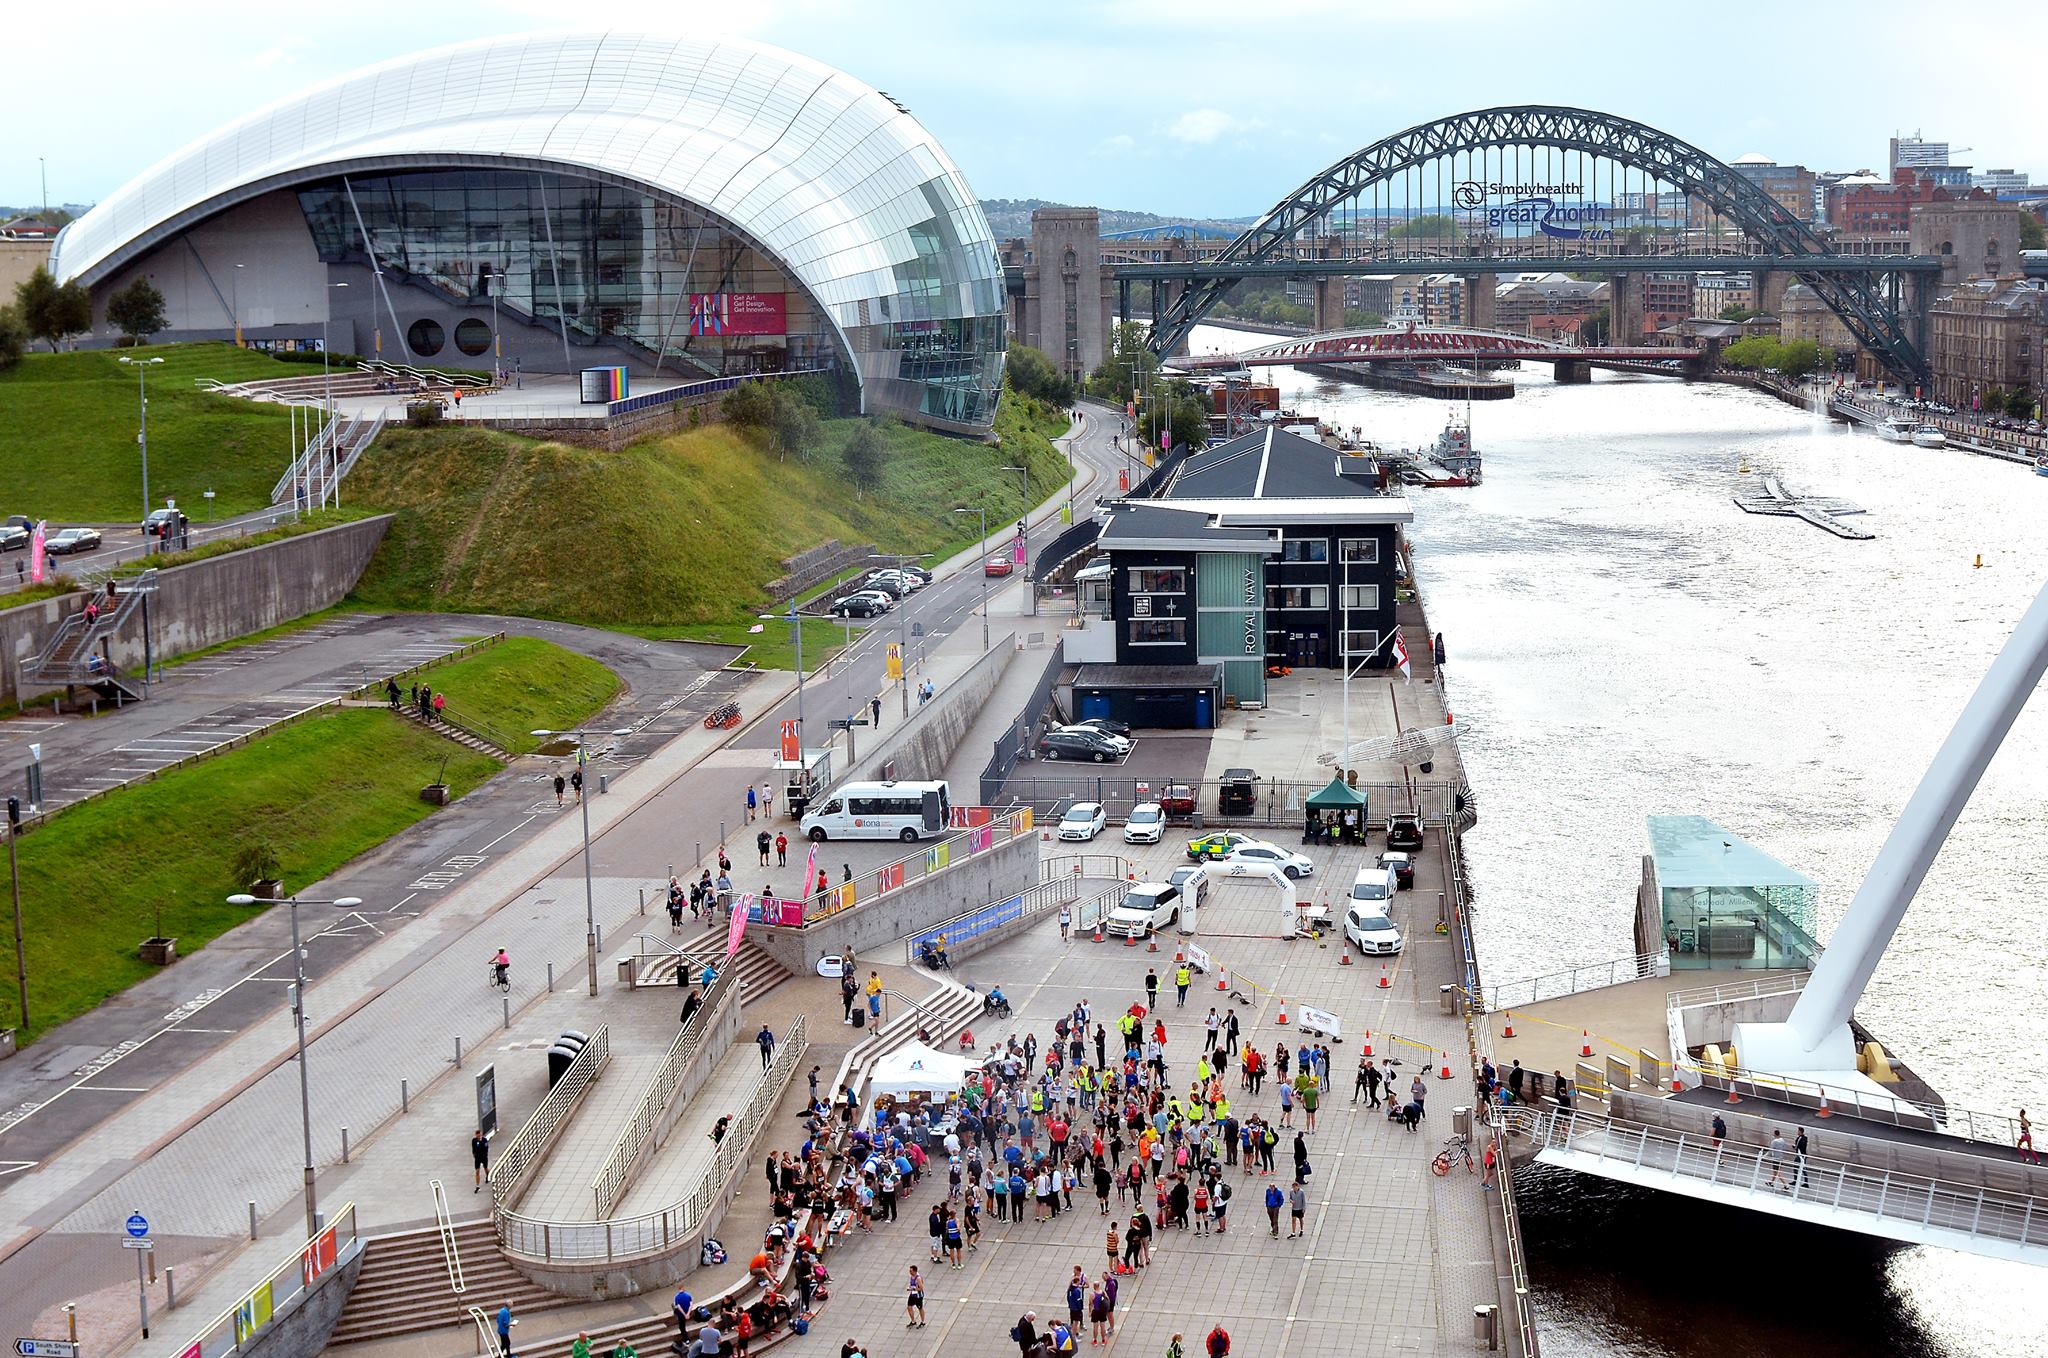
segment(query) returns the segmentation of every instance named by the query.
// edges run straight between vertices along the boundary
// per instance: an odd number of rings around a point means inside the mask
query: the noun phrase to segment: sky
[[[1751,152],[1824,170],[1884,169],[1887,136],[1917,131],[1971,150],[1954,158],[1981,168],[2015,167],[2048,182],[2048,126],[2040,83],[1994,47],[2030,6],[1977,0],[1812,0],[1800,5],[1733,0],[1711,6],[1546,4],[1531,0],[1022,0],[864,0],[606,1],[599,10],[608,29],[729,33],[775,43],[838,67],[895,96],[940,140],[981,198],[1029,198],[1195,217],[1260,213],[1321,169],[1381,137],[1440,116],[1501,104],[1564,103],[1637,119],[1729,160]],[[307,6],[243,0],[101,0],[93,5],[23,4],[7,19],[9,118],[0,129],[0,203],[37,204],[46,167],[50,203],[92,203],[176,148],[263,106],[364,66],[468,38],[571,27],[579,11],[556,0],[363,0]]]

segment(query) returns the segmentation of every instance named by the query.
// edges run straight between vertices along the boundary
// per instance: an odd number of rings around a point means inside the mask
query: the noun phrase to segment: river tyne
[[[1413,491],[1416,574],[1432,626],[1445,634],[1447,701],[1473,731],[1460,744],[1483,814],[1466,842],[1475,886],[1480,961],[1490,982],[1626,955],[1647,814],[1702,814],[1820,882],[1820,934],[1825,940],[1962,704],[2048,575],[2048,481],[2021,464],[1879,441],[1740,387],[1598,373],[1591,385],[1557,386],[1540,365],[1519,371],[1515,399],[1475,407],[1474,443],[1485,459],[1480,488]],[[1535,1168],[1518,1180],[1546,1354],[1669,1358],[1886,1354],[2014,1358],[2048,1352],[2048,1275],[2037,1269],[1881,1242]],[[2048,841],[2048,701],[2037,695],[2008,737],[1927,878],[1857,1012],[1866,1024],[1956,1106],[2048,1116]],[[1427,445],[1444,425],[1446,403],[1341,385],[1297,369],[1273,369],[1284,403],[1388,447]],[[1845,541],[1795,519],[1745,515],[1730,497],[1767,469],[1793,490],[1853,501],[1874,541]],[[1195,352],[1248,347],[1270,339],[1203,326],[1192,337]]]

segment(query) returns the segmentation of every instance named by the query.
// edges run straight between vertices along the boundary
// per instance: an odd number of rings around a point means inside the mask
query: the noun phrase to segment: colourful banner
[[[1023,564],[1026,560],[1026,550],[1027,538],[1020,532],[1013,540],[1013,561],[1017,564]]]
[[[817,860],[817,843],[812,841],[807,852],[805,871],[802,884],[802,895],[807,898],[818,892],[816,859]]]
[[[799,723],[794,719],[785,719],[780,724],[780,758],[787,763],[801,763]]]
[[[857,895],[856,883],[850,882],[841,882],[834,890],[836,900],[835,909],[843,909],[850,908],[856,903]]]
[[[886,647],[886,659],[887,677],[891,680],[901,680],[903,676],[903,657],[900,642],[889,642]]]
[[[745,929],[754,906],[755,898],[751,893],[743,893],[731,912],[731,919],[725,956],[728,962],[735,956],[741,945]]]
[[[994,814],[993,808],[985,806],[966,806],[954,805],[950,812],[950,827],[956,829],[965,829],[989,824],[993,820]]]
[[[904,884],[905,872],[903,863],[897,862],[883,866],[877,873],[877,881],[878,895],[900,888]]]
[[[46,547],[47,521],[38,520],[33,530],[31,541],[30,576],[31,583],[42,583],[46,577]]]
[[[239,1347],[271,1320],[273,1314],[272,1285],[267,1280],[244,1298],[237,1308],[234,1318],[235,1341]]]
[[[1034,809],[1028,805],[1017,808],[1016,832],[1028,832],[1034,828]]]
[[[690,295],[689,333],[693,336],[757,335],[782,335],[787,333],[786,294],[778,293],[731,292]]]
[[[335,1264],[337,1251],[334,1227],[330,1226],[307,1244],[302,1253],[302,1276],[305,1283],[309,1286],[323,1273]]]
[[[983,826],[971,831],[968,841],[970,853],[978,853],[986,850],[993,844],[993,828],[989,826]]]
[[[946,867],[950,860],[950,843],[940,842],[928,848],[925,855],[925,871],[928,875]]]

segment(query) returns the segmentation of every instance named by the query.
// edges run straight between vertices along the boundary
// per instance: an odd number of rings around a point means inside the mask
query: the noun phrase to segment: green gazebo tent
[[[1367,825],[1367,797],[1338,775],[1332,778],[1329,784],[1308,798],[1306,808],[1305,843],[1323,840],[1325,827],[1336,837],[1340,837],[1346,828],[1346,812],[1355,813],[1348,824],[1352,832],[1361,842]]]

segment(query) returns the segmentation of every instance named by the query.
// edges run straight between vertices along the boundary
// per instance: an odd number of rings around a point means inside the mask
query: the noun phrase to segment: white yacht
[[[1910,443],[1914,441],[1914,433],[1919,426],[1917,421],[1909,417],[1901,415],[1895,415],[1888,418],[1878,426],[1878,432],[1884,439],[1897,443]]]
[[[1912,432],[1911,441],[1918,447],[1936,449],[1947,446],[1945,434],[1933,425],[1921,425]]]

